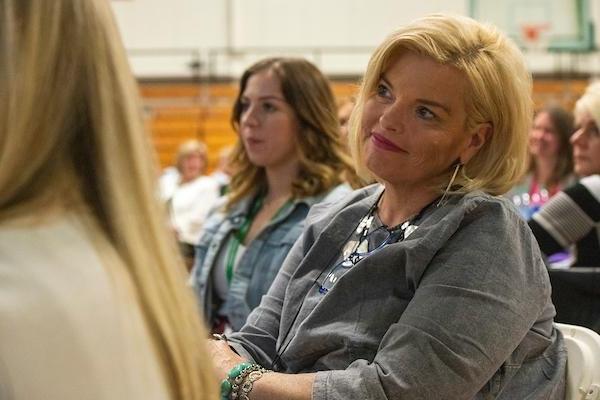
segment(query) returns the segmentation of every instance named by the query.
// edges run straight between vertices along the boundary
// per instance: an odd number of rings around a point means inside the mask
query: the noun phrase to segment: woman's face
[[[485,134],[478,135],[474,143],[473,135],[468,134],[465,127],[467,118],[464,100],[466,92],[466,80],[462,72],[451,66],[439,64],[429,57],[407,52],[395,58],[381,76],[375,92],[365,103],[362,118],[362,126],[364,162],[368,169],[383,182],[396,185],[428,186],[440,176],[448,172],[457,160],[466,163],[476,152],[485,140]]]
[[[583,112],[576,116],[575,121],[576,129],[570,140],[573,147],[574,170],[576,174],[583,177],[595,174],[600,174],[600,132],[596,122],[588,112]]]
[[[269,169],[283,167],[296,163],[298,158],[296,141],[299,130],[299,123],[294,111],[284,98],[279,80],[269,69],[252,75],[249,79],[240,99],[241,111],[239,124],[241,138],[250,161],[255,165]]]
[[[201,155],[197,152],[193,152],[186,155],[182,158],[181,163],[181,170],[182,180],[185,182],[192,180],[200,176],[204,168],[204,161]]]
[[[529,151],[532,156],[546,158],[558,157],[560,148],[560,142],[558,134],[549,114],[546,112],[541,112],[536,115],[529,137]]]

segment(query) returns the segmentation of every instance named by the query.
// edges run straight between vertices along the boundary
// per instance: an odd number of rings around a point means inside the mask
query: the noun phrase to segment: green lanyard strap
[[[226,278],[229,285],[233,277],[235,262],[239,247],[244,241],[250,229],[254,218],[262,206],[264,198],[262,195],[258,195],[254,200],[250,211],[241,226],[234,233],[231,238],[227,253],[226,262]],[[288,206],[292,204],[292,200],[289,200],[281,206],[272,218],[271,221],[277,218]]]

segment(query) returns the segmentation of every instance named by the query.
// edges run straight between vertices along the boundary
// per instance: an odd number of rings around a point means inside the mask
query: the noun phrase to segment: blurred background
[[[597,27],[600,22],[600,0],[422,0],[418,2],[394,0],[139,0],[113,0],[113,6],[134,73],[139,81],[149,127],[162,167],[172,164],[179,145],[189,139],[200,139],[208,148],[208,173],[217,166],[220,151],[235,142],[236,136],[229,122],[231,108],[237,89],[237,80],[244,69],[258,59],[278,55],[304,57],[316,64],[330,78],[334,92],[340,104],[353,95],[373,49],[388,34],[401,25],[429,13],[444,12],[469,16],[481,21],[493,23],[514,39],[523,50],[534,78],[534,100],[537,108],[553,104],[571,110],[575,101],[590,81],[600,76],[599,34]]]

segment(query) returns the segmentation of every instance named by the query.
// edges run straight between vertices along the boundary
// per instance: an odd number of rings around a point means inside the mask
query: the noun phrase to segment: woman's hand
[[[302,374],[283,374],[274,372],[264,373],[262,378],[254,382],[253,388],[249,396],[251,400],[255,399],[292,400],[307,400],[311,399],[313,383],[316,375],[314,373]],[[232,350],[225,340],[209,340],[207,345],[213,362],[213,368],[219,382],[226,378],[230,370],[241,362],[247,361]]]
[[[248,360],[246,360],[234,352],[229,346],[225,340],[209,340],[207,345],[213,364],[214,371],[219,381],[223,380],[231,369],[238,364]]]

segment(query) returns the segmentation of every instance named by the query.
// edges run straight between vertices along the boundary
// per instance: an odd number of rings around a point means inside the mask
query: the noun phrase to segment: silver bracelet
[[[257,364],[252,364],[251,366],[244,369],[241,374],[234,378],[231,384],[230,400],[249,400],[248,394],[249,394],[253,387],[253,383],[257,380],[261,378],[263,374],[270,371]]]
[[[261,368],[260,369],[252,371],[248,374],[242,385],[240,389],[242,391],[238,395],[239,400],[249,400],[248,394],[250,393],[253,388],[253,383],[262,377],[266,373],[271,371]]]

